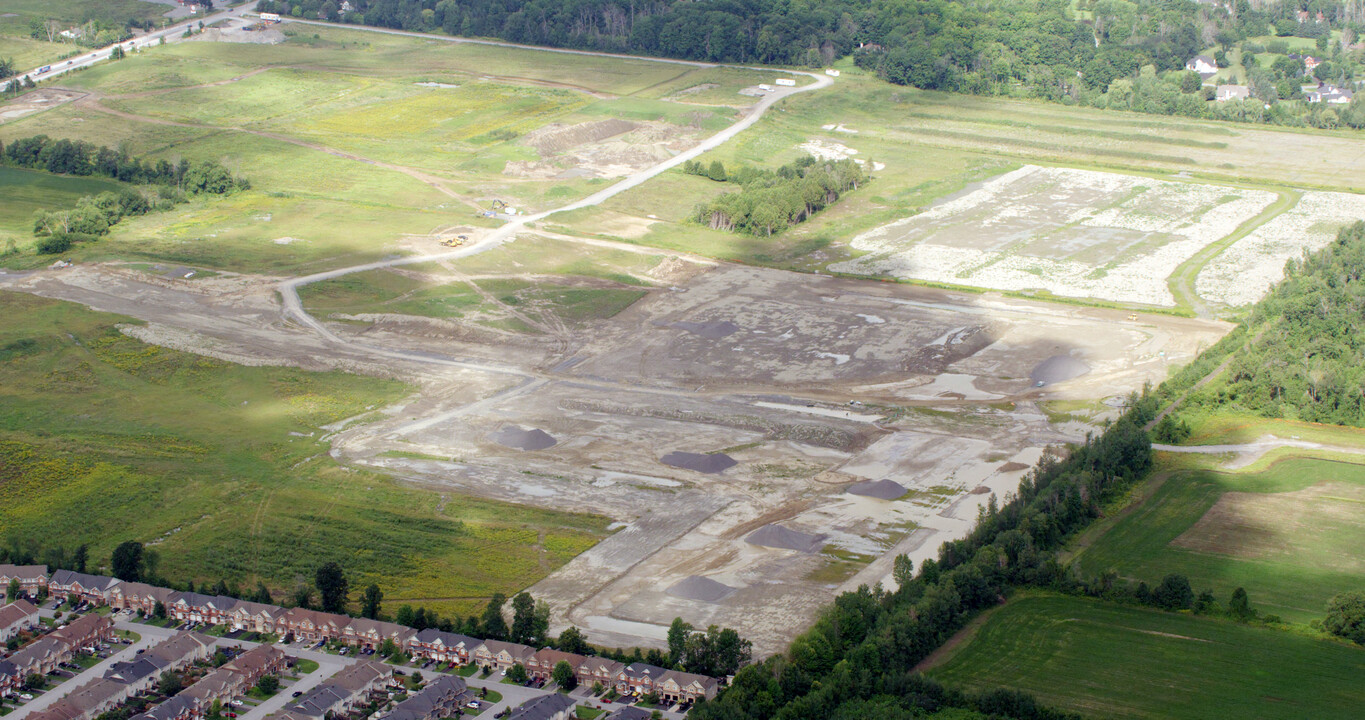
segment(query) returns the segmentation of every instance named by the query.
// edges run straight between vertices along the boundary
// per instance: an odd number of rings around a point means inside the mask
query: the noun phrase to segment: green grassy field
[[[2,293],[0,307],[7,319],[0,333],[0,527],[39,546],[92,544],[92,556],[102,563],[117,542],[134,538],[156,547],[164,574],[173,579],[263,581],[286,592],[321,561],[336,560],[346,567],[354,587],[378,581],[389,601],[416,600],[445,612],[472,612],[493,592],[515,593],[594,544],[604,533],[606,519],[414,490],[379,475],[340,467],[327,456],[322,427],[403,397],[411,390],[398,382],[334,373],[244,367],[143,344],[116,331],[122,318],[32,296]]]
[[[0,35],[29,38],[31,20],[59,20],[65,26],[80,24],[90,20],[97,20],[106,25],[124,26],[131,20],[158,20],[171,8],[166,5],[138,0],[65,0],[59,3],[49,2],[45,0],[5,0],[0,6],[0,13],[8,17],[0,17]]]
[[[1365,702],[1365,685],[1358,681],[1365,669],[1365,649],[1332,641],[1314,639],[1286,632],[1069,597],[1024,596],[993,612],[975,634],[929,674],[944,683],[975,689],[1006,687],[1030,691],[1044,703],[1097,718],[1158,718],[1166,720],[1248,717],[1263,719],[1356,718]]]
[[[32,242],[33,216],[37,210],[67,209],[72,208],[81,197],[120,188],[119,183],[105,179],[61,176],[9,167],[0,167],[0,193],[5,199],[0,205],[0,245],[11,239],[18,244]]]
[[[1083,536],[1075,559],[1087,577],[1113,567],[1123,576],[1156,585],[1168,572],[1187,575],[1197,590],[1210,589],[1224,603],[1236,587],[1245,587],[1257,609],[1302,624],[1321,617],[1329,597],[1365,583],[1365,561],[1357,551],[1365,545],[1365,518],[1359,511],[1365,500],[1365,465],[1311,458],[1285,457],[1258,471],[1225,472],[1188,466],[1200,462],[1180,457],[1166,462],[1187,467],[1158,475],[1150,497],[1102,521]]]

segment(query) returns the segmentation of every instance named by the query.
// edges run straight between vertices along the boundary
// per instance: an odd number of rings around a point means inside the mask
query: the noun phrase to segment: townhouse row
[[[245,694],[264,676],[280,674],[288,660],[284,652],[273,646],[263,644],[244,652],[225,664],[214,670],[178,694],[144,713],[134,716],[131,720],[195,720],[206,716],[215,703],[225,707],[234,697]]]
[[[460,665],[474,663],[484,668],[504,670],[521,663],[534,678],[548,679],[558,661],[568,661],[581,684],[614,687],[619,693],[658,694],[662,699],[679,702],[714,698],[720,686],[715,678],[636,663],[630,664],[501,641],[479,639],[432,629],[419,631],[394,623],[296,608],[285,608],[227,597],[175,591],[151,585],[60,570],[53,573],[46,587],[50,595],[59,598],[77,597],[94,604],[109,604],[118,609],[138,610],[150,616],[160,604],[170,616],[181,621],[225,626],[234,631],[269,633],[299,641],[336,641],[374,650],[388,640],[412,656]],[[6,572],[31,578],[44,566],[0,566],[0,582],[6,582]]]
[[[75,619],[26,645],[0,661],[0,694],[12,694],[18,691],[30,675],[45,675],[54,671],[64,663],[70,662],[78,653],[92,651],[99,644],[112,638],[114,634],[113,623],[107,618],[96,615],[85,615]]]
[[[380,662],[366,661],[345,668],[288,706],[276,716],[277,720],[321,720],[346,716],[359,709],[375,704],[383,704],[389,700],[390,692],[403,688],[402,682],[396,678],[393,668]],[[455,711],[474,697],[462,678],[438,674],[420,690],[397,704],[386,716],[386,720],[434,720],[459,715]]]
[[[70,692],[44,710],[30,715],[30,720],[89,720],[117,707],[137,695],[152,690],[164,672],[177,672],[196,662],[207,658],[213,641],[205,636],[189,633],[180,633],[136,655],[133,660],[114,663],[101,677]]]

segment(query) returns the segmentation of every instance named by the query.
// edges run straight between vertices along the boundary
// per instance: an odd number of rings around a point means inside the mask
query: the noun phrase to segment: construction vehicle
[[[455,238],[445,237],[439,242],[443,246],[453,248],[463,245],[467,237],[462,235]]]
[[[504,211],[508,205],[503,201],[495,198],[492,202],[492,210],[496,212]]]
[[[1138,321],[1139,317],[1136,313],[1131,313],[1125,318],[1129,321]]]

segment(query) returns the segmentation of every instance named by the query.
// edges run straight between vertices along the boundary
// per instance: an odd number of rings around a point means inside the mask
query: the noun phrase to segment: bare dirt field
[[[0,107],[0,124],[11,121],[36,113],[55,108],[83,97],[87,94],[68,90],[43,88],[28,93]]]
[[[1081,437],[1084,426],[1054,425],[1034,402],[1042,398],[1107,398],[1156,380],[1228,331],[1224,323],[1156,316],[1130,321],[1113,311],[702,262],[671,254],[669,279],[622,312],[544,334],[486,332],[469,320],[394,315],[382,322],[328,321],[340,344],[281,320],[270,277],[231,274],[185,279],[123,265],[83,266],[3,277],[4,286],[123,313],[150,323],[125,330],[146,340],[243,362],[332,367],[406,377],[420,384],[421,394],[383,412],[383,420],[338,430],[332,438],[335,457],[393,474],[417,486],[608,515],[618,521],[618,532],[529,589],[552,606],[555,627],[577,624],[598,644],[661,645],[671,618],[737,627],[762,654],[780,650],[836,593],[861,583],[890,582],[891,559],[900,552],[920,561],[971,526],[979,506],[1010,491],[1047,446]],[[401,348],[441,362],[428,365],[381,356],[375,348]],[[857,482],[890,480],[905,490],[898,496],[883,482],[875,496],[846,491]]]

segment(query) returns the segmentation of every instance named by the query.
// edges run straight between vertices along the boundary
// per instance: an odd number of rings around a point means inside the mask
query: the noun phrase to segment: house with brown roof
[[[615,679],[616,690],[622,694],[647,694],[656,692],[658,684],[669,671],[663,668],[640,662],[636,662],[622,667],[618,672]]]
[[[604,688],[609,688],[615,684],[617,675],[624,669],[625,665],[613,660],[597,657],[588,657],[578,670],[579,684],[588,687],[600,683]]]
[[[70,659],[74,653],[71,646],[59,639],[49,635],[38,639],[15,652],[6,659],[13,665],[19,677],[24,678],[31,674],[46,674],[52,672],[62,663]]]
[[[48,567],[44,565],[24,565],[0,564],[0,591],[6,591],[13,580],[19,580],[21,591],[26,597],[35,598],[40,590],[48,587]]]
[[[286,707],[286,718],[315,720],[319,718],[344,714],[369,703],[371,699],[387,698],[386,688],[394,679],[393,668],[378,662],[366,661],[345,668]]]
[[[157,658],[164,661],[174,668],[184,667],[194,662],[207,659],[211,654],[211,650],[214,642],[213,638],[199,633],[185,632],[179,632],[168,639],[149,648],[143,653],[144,657]]]
[[[576,678],[580,667],[589,659],[584,656],[552,649],[546,648],[536,652],[526,664],[526,669],[532,677],[538,679],[549,680],[554,669],[560,661],[567,662],[572,669]]]
[[[227,623],[232,630],[262,633],[273,633],[278,619],[286,612],[281,608],[274,605],[249,601],[238,601],[227,617]]]
[[[101,642],[112,638],[114,634],[113,622],[107,617],[91,613],[81,616],[48,634],[47,637],[59,640],[68,646],[73,654],[85,648],[91,647]]]
[[[295,639],[311,641],[339,639],[350,619],[338,615],[300,608],[290,608],[277,617],[274,633],[282,637],[291,634]]]
[[[473,656],[476,663],[485,668],[505,670],[517,664],[525,666],[537,650],[521,644],[495,640],[487,640],[476,648]]]
[[[407,648],[409,641],[418,634],[412,628],[394,623],[364,618],[352,618],[342,629],[341,640],[351,645],[375,649],[382,645],[385,640],[392,640],[400,648]]]
[[[40,622],[38,608],[25,600],[19,599],[0,608],[0,642],[5,642],[19,633],[38,626]]]
[[[284,652],[272,645],[261,644],[241,654],[221,667],[220,669],[228,670],[240,676],[242,691],[251,688],[262,676],[278,673],[284,666],[287,658]]]
[[[157,603],[161,603],[168,611],[181,593],[170,589],[139,582],[122,582],[109,589],[109,604],[116,609],[140,611],[148,617],[154,614]]]
[[[675,670],[668,670],[661,679],[655,683],[655,691],[664,701],[677,702],[689,701],[694,702],[700,699],[714,699],[719,689],[719,684],[716,679],[708,676],[683,672]]]
[[[225,596],[210,596],[197,593],[184,592],[178,593],[173,603],[167,606],[169,615],[183,622],[202,623],[209,625],[223,625],[229,622],[233,610],[241,601]]]

